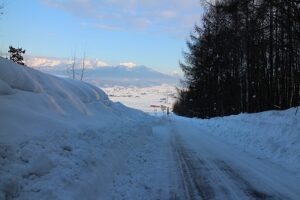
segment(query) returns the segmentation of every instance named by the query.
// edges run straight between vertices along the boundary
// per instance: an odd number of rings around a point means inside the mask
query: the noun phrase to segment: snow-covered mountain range
[[[92,68],[86,69],[84,73],[83,79],[86,81],[102,87],[123,86],[134,86],[138,87],[153,86],[164,84],[169,84],[176,85],[179,81],[179,77],[170,76],[153,70],[147,67],[143,66],[138,66],[130,68],[129,67],[118,65],[120,66],[113,66]],[[73,72],[69,69],[51,69],[47,69],[42,71],[52,74],[64,76],[71,76]],[[79,79],[81,75],[81,69],[77,69],[75,73]]]
[[[165,84],[175,85],[179,83],[180,77],[178,76],[168,75],[154,70],[148,67],[140,65],[141,66],[136,65],[133,63],[122,63],[118,65],[114,66],[108,64],[102,61],[98,61],[86,60],[84,75],[83,79],[87,82],[94,84],[101,87],[126,86],[134,86],[138,87],[155,86]],[[72,61],[68,60],[60,60],[36,58],[28,60],[26,64],[31,67],[36,68],[44,72],[60,76],[65,76],[72,77]],[[81,79],[80,78],[82,71],[82,61],[77,61],[75,68],[75,72],[77,79]]]
[[[117,66],[113,67],[105,67],[88,70],[85,75],[86,80],[100,86],[113,86],[117,85],[126,86],[137,86],[139,87],[152,86],[164,84],[176,84],[178,81],[178,77],[175,77],[158,72],[144,66],[138,66],[130,68],[123,66]]]

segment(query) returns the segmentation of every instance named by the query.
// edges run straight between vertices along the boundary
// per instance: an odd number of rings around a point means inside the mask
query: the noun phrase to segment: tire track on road
[[[247,196],[250,198],[257,200],[286,200],[290,199],[286,197],[281,197],[280,195],[276,195],[276,196],[269,194],[265,192],[261,191],[254,186],[240,175],[237,170],[235,170],[225,162],[221,160],[216,160],[215,163],[219,168],[222,171],[228,175],[230,179],[232,179],[239,187],[245,194]]]
[[[215,199],[215,193],[213,189],[208,180],[209,172],[209,168],[207,168],[206,164],[203,160],[199,159],[193,155],[192,156],[193,152],[189,151],[183,147],[178,137],[175,136],[172,144],[179,166],[181,173],[186,199],[191,200],[196,200],[200,199],[205,200],[211,200]]]

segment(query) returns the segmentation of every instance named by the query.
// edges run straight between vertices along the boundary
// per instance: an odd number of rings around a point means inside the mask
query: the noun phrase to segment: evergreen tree
[[[21,48],[15,48],[11,46],[9,46],[9,50],[8,52],[10,55],[10,60],[11,60],[21,65],[25,65],[23,61],[24,61],[23,54],[25,54],[25,50],[24,50]]]
[[[273,109],[285,109],[299,105],[300,95],[300,28],[299,1],[295,0],[288,1],[284,0],[220,0],[207,5],[207,10],[203,18],[201,27],[196,26],[194,32],[187,43],[188,52],[184,53],[185,62],[180,64],[185,76],[185,88],[179,92],[179,97],[174,106],[175,113],[182,115],[204,118],[229,115],[244,112],[258,112]]]

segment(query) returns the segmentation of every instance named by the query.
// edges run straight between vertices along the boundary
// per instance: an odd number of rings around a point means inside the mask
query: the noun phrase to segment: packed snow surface
[[[300,111],[296,115],[296,108],[283,111],[272,111],[255,114],[243,114],[206,120],[184,118],[173,115],[167,116],[151,117],[140,111],[126,107],[122,103],[113,103],[102,90],[84,82],[51,76],[25,66],[21,66],[0,57],[0,200],[5,199],[33,200],[42,199],[156,199],[234,199],[238,200],[251,199],[299,199],[300,195],[299,187],[300,183]],[[122,89],[123,94],[116,90],[111,90],[111,96],[130,94],[127,100],[137,93],[142,94],[139,101],[144,98],[146,103],[134,103],[141,107],[146,106],[152,102],[163,103],[166,92],[148,91]]]
[[[160,113],[161,111],[160,107],[161,105],[169,107],[171,110],[176,98],[176,89],[175,85],[163,84],[158,86],[144,87],[123,87],[119,86],[109,87],[104,87],[103,89],[109,96],[112,101],[121,102],[125,105],[133,108],[138,109],[151,114]],[[150,106],[158,106],[158,108],[152,107]]]
[[[246,114],[234,115],[227,117],[220,117],[211,119],[203,120],[179,118],[187,123],[187,125],[191,126],[199,130],[204,130],[210,134],[236,148],[250,153],[254,155],[258,158],[267,158],[272,161],[280,164],[288,168],[298,171],[300,170],[300,112],[293,108],[283,111],[270,111],[253,114]]]

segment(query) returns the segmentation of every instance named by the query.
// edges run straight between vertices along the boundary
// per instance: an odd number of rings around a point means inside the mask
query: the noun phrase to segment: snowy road
[[[266,160],[260,159],[239,150],[218,140],[206,132],[205,128],[202,130],[182,121],[169,122],[164,125],[158,126],[153,128],[153,133],[163,141],[162,148],[165,152],[160,151],[159,155],[161,156],[160,163],[156,163],[161,167],[165,167],[162,174],[156,173],[162,179],[168,179],[168,183],[162,180],[161,187],[165,187],[169,183],[168,190],[156,199],[208,199],[232,200],[257,199],[262,200],[266,199],[285,200],[291,199],[296,200],[300,199],[300,180],[298,176]]]
[[[283,111],[271,111],[254,114],[243,114],[207,120],[190,119],[176,116],[151,117],[140,111],[131,109],[119,103],[113,103],[101,89],[83,82],[60,78],[48,75],[27,67],[21,66],[0,57],[0,199],[33,200],[47,199],[64,200],[113,200],[170,200],[217,199],[224,200],[267,199],[300,200],[300,194],[300,115],[295,114],[296,108]]]

